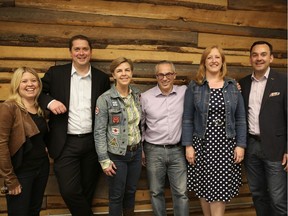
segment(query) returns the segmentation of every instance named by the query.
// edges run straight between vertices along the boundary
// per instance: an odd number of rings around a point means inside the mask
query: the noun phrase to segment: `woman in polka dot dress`
[[[241,162],[244,157],[244,150],[246,146],[246,124],[244,104],[242,96],[237,87],[235,80],[226,77],[227,73],[225,58],[223,51],[219,46],[212,46],[205,49],[202,55],[200,64],[195,81],[191,81],[187,89],[185,96],[183,120],[182,145],[186,147],[186,158],[188,162],[188,170],[187,187],[188,191],[195,191],[196,195],[200,200],[204,215],[220,216],[225,214],[225,204],[238,194],[241,183]]]

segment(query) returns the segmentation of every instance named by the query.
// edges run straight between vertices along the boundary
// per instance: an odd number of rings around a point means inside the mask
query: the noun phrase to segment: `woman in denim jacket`
[[[208,215],[216,216],[224,215],[225,209],[225,203],[238,194],[241,183],[241,162],[244,156],[244,150],[246,146],[246,125],[244,103],[240,92],[237,88],[236,82],[232,79],[226,77],[227,72],[225,58],[223,51],[219,46],[212,46],[205,49],[202,55],[199,69],[196,76],[196,80],[191,82],[186,90],[184,106],[182,140],[182,145],[186,146],[186,158],[188,162],[188,180],[187,185],[188,191],[195,191],[197,197],[200,198],[203,214]]]
[[[110,70],[115,81],[115,85],[109,90],[100,96],[97,101],[96,112],[94,135],[96,148],[100,163],[104,172],[109,177],[109,216],[122,216],[122,211],[124,216],[134,215],[135,198],[136,188],[140,176],[141,168],[141,153],[142,155],[141,136],[139,127],[141,116],[140,97],[140,91],[136,88],[129,85],[132,79],[133,69],[133,65],[132,60],[121,57],[114,60],[110,66]]]

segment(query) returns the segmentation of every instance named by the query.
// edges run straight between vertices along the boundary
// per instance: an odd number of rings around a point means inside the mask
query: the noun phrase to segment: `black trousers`
[[[95,190],[96,184],[102,170],[98,160],[95,148],[93,135],[92,133],[86,136],[80,137],[72,135],[67,135],[66,143],[62,153],[58,158],[54,160],[54,169],[57,179],[59,186],[60,192],[64,200],[72,215],[73,216],[89,216],[93,215],[91,208],[91,205]]]
[[[22,187],[22,191],[19,195],[13,196],[15,195],[6,195],[8,214],[10,216],[39,216],[42,204],[45,189],[49,174],[49,169],[50,165],[48,157],[44,158],[40,164],[35,164],[33,168],[24,170],[20,168],[16,172],[17,177]]]

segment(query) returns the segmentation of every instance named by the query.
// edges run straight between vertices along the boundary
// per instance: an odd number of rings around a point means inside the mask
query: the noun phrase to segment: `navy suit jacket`
[[[70,92],[71,74],[72,64],[54,66],[50,67],[42,79],[43,86],[42,93],[39,98],[39,102],[41,106],[45,107],[54,99],[55,99],[63,103],[66,107],[68,111],[65,114],[55,115],[51,112],[49,118],[49,130],[48,141],[47,148],[48,146],[49,155],[54,159],[58,157],[61,153],[66,141],[67,136],[68,120],[68,116],[70,96]],[[110,88],[109,76],[103,72],[91,66],[92,82],[91,102],[92,122],[92,127],[94,128],[96,101],[99,96]]]
[[[268,160],[273,161],[281,161],[284,155],[287,151],[287,74],[275,72],[271,68],[265,89],[261,105],[259,117],[260,134],[261,140],[261,145],[264,153]],[[252,80],[250,74],[239,81],[241,88],[246,110],[248,116],[248,106]]]

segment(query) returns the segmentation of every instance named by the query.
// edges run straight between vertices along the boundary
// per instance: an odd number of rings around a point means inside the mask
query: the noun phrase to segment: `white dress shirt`
[[[83,134],[92,132],[92,122],[91,101],[91,90],[92,80],[91,67],[86,75],[81,77],[80,73],[79,75],[73,65],[72,66],[71,75],[70,98],[68,120],[68,134]]]
[[[248,114],[249,133],[252,134],[256,135],[260,135],[259,118],[260,110],[265,89],[270,70],[270,66],[264,75],[260,80],[256,79],[254,72],[251,77],[252,81],[250,93],[249,97]]]

